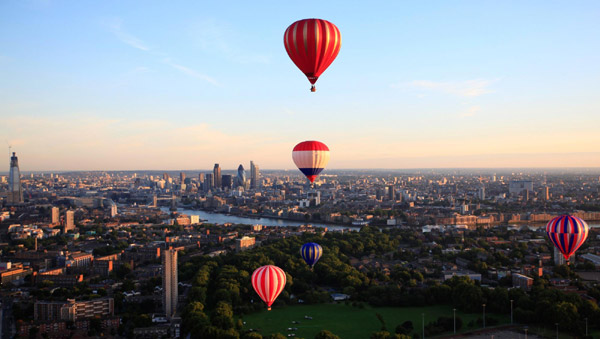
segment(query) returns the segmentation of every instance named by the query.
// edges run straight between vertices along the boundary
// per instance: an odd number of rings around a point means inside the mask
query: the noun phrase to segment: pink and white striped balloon
[[[252,284],[256,292],[267,305],[269,310],[271,310],[271,306],[282,291],[286,284],[286,274],[281,268],[271,265],[266,265],[255,270],[252,275]]]

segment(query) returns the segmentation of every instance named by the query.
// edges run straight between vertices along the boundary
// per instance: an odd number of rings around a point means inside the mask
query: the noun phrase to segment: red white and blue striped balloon
[[[293,150],[292,155],[293,161],[302,173],[308,178],[312,184],[316,178],[323,170],[329,161],[330,155],[329,148],[324,144],[318,141],[305,141],[296,145]]]
[[[557,249],[562,253],[566,260],[585,242],[589,233],[589,228],[586,222],[580,218],[568,215],[561,215],[549,221],[546,227],[546,231],[549,238]]]
[[[256,292],[267,305],[269,310],[271,310],[271,306],[286,285],[286,274],[281,268],[271,265],[267,265],[258,268],[253,272],[251,281]]]

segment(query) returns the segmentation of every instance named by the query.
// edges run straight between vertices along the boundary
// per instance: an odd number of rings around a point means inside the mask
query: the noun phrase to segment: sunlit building
[[[67,211],[65,215],[65,220],[64,233],[66,233],[70,230],[74,230],[75,229],[74,216],[74,211]]]
[[[51,222],[54,226],[55,225],[59,224],[60,218],[59,212],[59,208],[57,207],[52,207],[51,213]]]

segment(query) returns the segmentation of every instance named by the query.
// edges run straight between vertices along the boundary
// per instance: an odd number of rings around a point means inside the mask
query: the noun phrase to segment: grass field
[[[372,333],[381,330],[381,323],[375,314],[379,313],[383,318],[388,331],[393,333],[397,325],[409,320],[413,322],[414,332],[421,333],[421,314],[425,313],[425,324],[436,320],[441,316],[453,317],[452,307],[444,305],[425,307],[386,307],[376,308],[368,306],[361,308],[343,304],[300,305],[289,306],[261,312],[245,315],[242,320],[246,322],[244,329],[255,329],[263,335],[267,335],[278,332],[284,334],[295,333],[297,338],[312,339],[321,329],[326,329],[343,338],[369,338]],[[457,311],[456,315],[462,319],[463,325],[461,332],[474,329],[479,327],[467,328],[467,324],[472,320],[480,318],[483,314],[467,314]],[[505,324],[510,322],[509,316],[489,314],[485,317],[491,316],[499,320],[499,324]],[[297,331],[287,331],[291,327],[296,327]],[[304,316],[311,316],[313,320],[306,320]],[[293,324],[292,321],[299,321],[299,324]]]

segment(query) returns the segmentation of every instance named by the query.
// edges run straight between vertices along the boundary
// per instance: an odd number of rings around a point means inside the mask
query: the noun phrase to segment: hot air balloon
[[[328,21],[320,19],[304,19],[295,22],[288,27],[284,34],[284,45],[289,56],[298,68],[305,74],[312,85],[311,88],[312,93],[316,91],[315,84],[319,77],[331,64],[338,54],[341,47],[341,34],[339,30],[335,25]]]
[[[311,242],[304,244],[301,248],[301,255],[304,260],[312,269],[316,263],[320,258],[323,252],[322,247],[316,243]]]
[[[547,235],[554,245],[563,255],[568,262],[569,258],[585,241],[589,233],[589,228],[586,222],[580,218],[568,215],[561,215],[550,220],[547,225],[546,228]]]
[[[308,178],[312,184],[316,178],[325,167],[329,161],[330,156],[329,153],[329,148],[324,144],[318,141],[305,141],[296,145],[293,150],[292,155],[293,161],[302,173]]]
[[[269,310],[271,310],[271,306],[286,285],[286,274],[281,268],[271,265],[266,265],[255,270],[252,275],[252,284],[256,292],[267,305]]]

